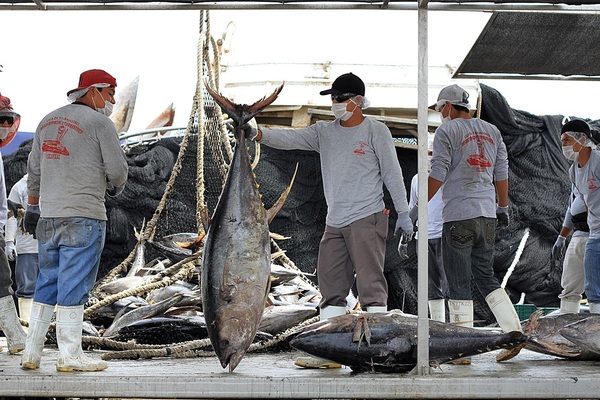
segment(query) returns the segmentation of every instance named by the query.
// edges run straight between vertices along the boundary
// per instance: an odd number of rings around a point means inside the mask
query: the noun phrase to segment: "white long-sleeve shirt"
[[[37,240],[33,238],[33,235],[27,233],[23,233],[18,227],[18,220],[13,216],[7,220],[7,223],[5,229],[5,241],[14,241],[16,248],[17,254],[25,254],[38,253],[38,244]],[[16,203],[21,204],[25,209],[27,205],[27,174],[12,187],[8,199]]]

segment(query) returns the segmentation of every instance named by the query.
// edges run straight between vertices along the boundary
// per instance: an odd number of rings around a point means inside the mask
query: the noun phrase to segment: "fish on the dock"
[[[191,285],[187,282],[181,281],[177,281],[165,287],[155,289],[148,293],[146,299],[149,304],[155,304],[163,301],[178,295],[182,296],[181,300],[177,303],[179,307],[188,306],[200,306],[202,301],[200,288],[196,285]]]
[[[170,308],[176,306],[183,296],[182,294],[177,294],[172,297],[155,304],[151,304],[137,308],[133,310],[130,310],[122,315],[117,315],[110,326],[102,334],[103,337],[108,337],[116,335],[120,329],[133,323],[140,320],[150,318],[157,315],[161,315]]]
[[[235,104],[206,85],[208,91],[216,102],[235,122],[234,134],[236,141],[235,149],[221,193],[210,222],[205,240],[202,258],[201,285],[203,310],[211,343],[222,367],[233,371],[244,356],[255,336],[262,317],[269,289],[271,262],[271,252],[267,214],[261,200],[251,163],[244,132],[241,127],[276,99],[282,89],[283,84],[269,96],[249,105]]]
[[[318,313],[317,308],[291,304],[289,305],[276,305],[265,308],[261,322],[258,329],[261,331],[274,335],[279,334],[317,315]]]
[[[396,312],[372,313],[348,314],[335,317],[309,325],[293,336],[290,342],[291,346],[315,356],[327,359],[349,367],[356,372],[374,371],[379,372],[406,372],[413,369],[417,362],[417,316]],[[509,349],[527,341],[527,336],[518,331],[506,333],[478,329],[429,320],[429,349],[430,365],[435,366],[458,359],[500,349]]]
[[[125,277],[117,278],[113,280],[99,286],[98,290],[105,292],[109,294],[114,294],[119,293],[124,291],[144,284],[149,281],[150,277],[132,276],[127,276]]]
[[[528,350],[572,360],[600,360],[600,355],[585,349],[581,346],[575,343],[562,334],[561,330],[566,326],[586,319],[590,317],[590,313],[548,315],[543,316],[543,310],[538,310],[530,315],[529,319],[522,323],[523,331],[529,338],[525,346]]]
[[[584,350],[598,355],[597,361],[600,359],[600,315],[596,314],[585,314],[589,318],[583,318],[578,321],[570,323],[559,330],[559,333],[567,339],[579,346]]]
[[[163,238],[156,240],[148,240],[148,243],[162,254],[175,262],[181,261],[190,256],[199,250],[202,244],[202,240],[204,239],[204,234],[190,233],[185,232],[183,233],[178,233],[165,236]]]

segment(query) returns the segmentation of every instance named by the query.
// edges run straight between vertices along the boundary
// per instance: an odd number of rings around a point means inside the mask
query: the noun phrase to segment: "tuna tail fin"
[[[251,105],[242,104],[242,105],[234,103],[224,96],[218,93],[205,82],[205,86],[208,92],[222,109],[226,113],[231,117],[236,125],[235,134],[237,138],[239,134],[237,128],[243,125],[252,119],[256,115],[274,101],[275,101],[284,86],[283,82],[269,97],[264,97]]]

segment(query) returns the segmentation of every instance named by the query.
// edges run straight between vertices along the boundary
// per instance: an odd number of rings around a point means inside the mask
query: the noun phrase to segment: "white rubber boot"
[[[67,307],[63,306],[57,306],[56,331],[57,329],[57,342],[60,354],[57,360],[56,367],[57,371],[64,372],[80,371],[85,372],[100,371],[106,369],[109,365],[104,361],[91,359],[84,354],[82,348],[82,333],[84,305]]]
[[[35,369],[39,368],[45,341],[47,331],[51,322],[54,311],[54,306],[36,302],[33,302],[32,305],[29,323],[29,328],[27,336],[25,351],[23,353],[21,363],[22,368],[27,369]]]
[[[580,300],[577,300],[565,298],[561,298],[560,303],[559,314],[563,314],[574,313],[576,314],[580,312]]]
[[[368,314],[369,313],[387,313],[388,309],[387,310],[387,306],[368,306],[366,310]]]
[[[29,323],[33,301],[33,298],[23,298],[19,297],[18,299],[19,315],[20,319],[25,321]]]
[[[473,327],[473,300],[448,300],[450,323],[452,324],[469,327]],[[452,364],[463,365],[471,365],[471,357],[465,357],[451,362]]]
[[[588,303],[589,308],[589,312],[593,314],[600,314],[600,303]]]
[[[521,324],[517,313],[511,301],[506,292],[503,288],[498,288],[487,295],[485,299],[503,332],[508,332],[517,331],[522,332]],[[509,360],[519,354],[520,350],[525,346],[525,342],[520,345],[510,350],[501,350],[496,359],[497,362]]]
[[[21,351],[25,348],[26,337],[26,333],[23,329],[18,318],[15,304],[12,294],[4,297],[0,298],[0,330],[2,330],[7,341],[9,354],[15,354]]]
[[[429,300],[428,302],[430,317],[433,321],[446,322],[445,309],[445,299],[436,299],[434,300]]]
[[[326,319],[346,314],[346,307],[338,306],[327,306],[325,307],[320,309],[320,320],[326,320]]]
[[[304,368],[324,368],[328,369],[337,368],[341,368],[341,364],[323,358],[311,356],[299,356],[295,361],[294,365]],[[327,306],[320,309],[320,320],[322,321],[334,317],[346,314],[346,307],[338,306]]]

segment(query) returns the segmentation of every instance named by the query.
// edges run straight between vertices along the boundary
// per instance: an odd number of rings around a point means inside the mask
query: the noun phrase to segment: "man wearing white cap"
[[[346,300],[355,280],[361,305],[370,313],[387,312],[388,288],[384,272],[384,266],[389,215],[383,200],[383,184],[388,189],[398,215],[394,232],[410,240],[413,234],[413,225],[408,214],[407,196],[402,173],[390,132],[386,125],[362,114],[368,103],[365,97],[365,86],[362,80],[352,73],[346,73],[335,79],[331,88],[319,93],[331,96],[334,121],[320,121],[304,129],[271,129],[257,130],[249,127],[246,133],[247,137],[272,147],[285,150],[296,149],[319,152],[320,156],[324,192],[328,208],[324,233],[320,243],[317,270],[318,281],[322,297],[320,305],[320,320],[346,314]],[[311,358],[301,357],[295,364],[304,367],[323,367],[331,364],[317,362],[312,363]]]
[[[590,127],[585,121],[576,119],[568,122],[561,128],[561,138],[563,154],[569,159],[574,161],[569,170],[569,174],[571,181],[576,188],[587,209],[587,221],[589,228],[589,237],[586,244],[584,258],[585,291],[588,301],[590,313],[600,314],[600,189],[600,153],[595,150],[596,146],[592,139]]]
[[[470,280],[474,279],[478,289],[485,298],[501,329],[506,332],[521,331],[520,320],[509,297],[494,275],[493,265],[496,225],[507,226],[509,222],[508,209],[508,166],[507,151],[500,132],[494,125],[480,119],[471,117],[469,110],[468,93],[458,85],[451,85],[442,89],[435,104],[429,107],[441,113],[442,123],[435,132],[431,170],[428,180],[428,195],[430,201],[442,187],[443,215],[442,248],[443,262],[449,287],[449,306],[450,322],[473,327],[473,304]],[[514,357],[521,350],[518,348],[511,352],[502,352],[497,358],[498,362]]]
[[[108,117],[113,107],[116,79],[103,70],[94,69],[81,73],[78,86],[66,94],[72,103],[53,111],[42,119],[36,130],[27,168],[28,205],[24,221],[25,229],[38,239],[39,261],[39,274],[35,290],[26,345],[21,364],[24,369],[37,369],[40,363],[46,334],[56,305],[56,329],[59,354],[56,365],[57,371],[98,371],[107,368],[106,362],[93,360],[83,354],[81,344],[84,305],[96,280],[106,232],[105,194],[116,196],[122,191],[127,179],[128,166],[114,124]]]
[[[25,346],[26,334],[21,325],[18,318],[13,296],[11,271],[5,250],[5,239],[4,228],[7,222],[8,206],[4,176],[3,162],[0,154],[0,328],[7,340],[9,354],[15,354],[23,350]],[[9,98],[0,94],[0,147],[7,145],[15,136],[19,126],[20,120],[20,115],[14,111]]]

